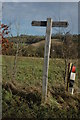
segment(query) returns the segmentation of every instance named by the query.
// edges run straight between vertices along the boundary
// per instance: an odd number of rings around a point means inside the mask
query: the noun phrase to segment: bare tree
[[[17,59],[19,51],[19,41],[20,43],[19,38],[20,27],[20,23],[15,22],[17,23],[15,25],[17,36],[17,40],[18,38],[17,42],[17,46],[15,47],[17,47],[15,56],[14,61],[13,74],[14,77],[12,78],[16,78],[17,70]]]
[[[68,72],[67,74],[68,70],[67,72],[68,68],[68,65],[71,60],[72,59],[77,58],[77,43],[76,45],[73,41],[73,36],[71,34],[70,35],[68,31],[67,34],[65,34],[63,41],[63,55],[65,66],[64,78],[64,82],[65,84],[67,80],[67,76]]]

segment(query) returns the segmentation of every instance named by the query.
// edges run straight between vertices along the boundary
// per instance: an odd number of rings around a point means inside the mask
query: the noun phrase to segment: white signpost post
[[[63,22],[65,21],[57,22],[52,21],[52,19],[51,18],[47,18],[47,21],[32,21],[32,26],[41,26],[46,27],[46,40],[45,44],[44,59],[44,64],[43,73],[43,77],[42,92],[42,100],[45,101],[46,101],[47,97],[47,92],[48,78],[48,74],[49,60],[50,53],[51,41],[51,35],[52,27],[67,27],[68,26],[68,22],[67,21]]]

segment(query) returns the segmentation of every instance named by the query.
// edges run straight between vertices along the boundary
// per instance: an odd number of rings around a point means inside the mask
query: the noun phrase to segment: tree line
[[[44,57],[44,47],[45,45],[43,44],[46,44],[41,42],[37,47],[35,44],[35,46],[32,44],[45,40],[45,37],[43,36],[19,36],[17,37],[10,37],[8,38],[9,42],[13,43],[13,47],[9,48],[9,50],[7,53],[6,51],[2,54],[6,55],[4,54],[9,55],[15,55],[17,50],[17,42],[19,45],[19,49],[18,54],[19,56],[34,57]],[[52,38],[51,48],[50,57],[53,58],[64,58],[64,56],[68,58],[68,57],[71,58],[76,58],[80,56],[76,55],[79,53],[78,42],[77,36],[75,41],[75,39],[71,34],[67,34],[69,35],[64,36],[63,35],[61,39],[57,38],[55,41],[57,42],[54,43],[54,39]],[[58,43],[60,44],[57,44]]]

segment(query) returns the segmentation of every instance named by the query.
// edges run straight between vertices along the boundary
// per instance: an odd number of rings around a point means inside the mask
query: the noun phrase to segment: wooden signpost
[[[42,99],[44,102],[47,98],[47,90],[48,78],[48,74],[49,60],[50,51],[51,43],[51,35],[52,27],[67,27],[68,26],[68,22],[66,21],[56,22],[52,21],[52,19],[51,18],[47,18],[47,21],[32,21],[32,26],[39,26],[46,27],[46,40],[45,44],[44,59],[44,64],[43,73],[43,77],[42,92]]]

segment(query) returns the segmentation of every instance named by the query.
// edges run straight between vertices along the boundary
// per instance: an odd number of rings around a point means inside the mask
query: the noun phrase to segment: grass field
[[[28,58],[24,57],[18,57],[17,64],[17,75],[16,80],[17,78],[18,82],[26,82],[31,84],[29,85],[34,84],[36,84],[40,82],[42,82],[43,68],[43,62],[44,64],[43,58],[32,58],[26,57]],[[56,62],[55,59],[50,59],[49,74],[49,83],[53,84],[58,82],[59,84],[59,82],[63,84],[64,80],[63,82],[64,67],[64,61],[60,59],[56,59]],[[14,60],[14,57],[12,57],[8,56],[7,58],[3,57],[3,65],[7,65],[7,67],[3,66],[3,79],[10,79],[10,73],[12,72]],[[6,75],[7,73],[7,77]]]
[[[80,99],[80,95],[77,94],[78,80],[78,76],[76,77],[75,88],[75,92],[73,96],[65,91],[64,78],[63,79],[64,71],[64,60],[62,59],[50,59],[49,71],[48,82],[48,99],[46,104],[44,106],[41,101],[42,88],[42,84],[43,66],[43,58],[38,58],[22,57],[18,57],[17,61],[17,65],[16,70],[17,71],[16,76],[14,79],[16,82],[17,87],[18,87],[21,89],[25,89],[26,93],[29,93],[24,97],[23,97],[17,94],[13,94],[10,90],[6,90],[3,86],[3,118],[14,118],[14,116],[17,118],[35,118],[39,119],[58,118],[62,117],[61,118],[65,117],[65,118],[69,117],[72,118],[72,117],[76,118],[80,117],[79,115],[80,103],[79,105]],[[13,69],[14,63],[14,57],[8,56],[3,56],[2,62],[3,66],[2,72],[3,78],[3,83],[8,82],[12,80]],[[77,71],[78,73],[78,68]]]

